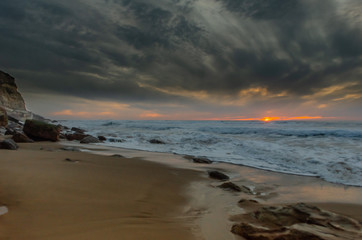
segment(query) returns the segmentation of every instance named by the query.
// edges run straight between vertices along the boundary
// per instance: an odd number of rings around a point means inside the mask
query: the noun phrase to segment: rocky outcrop
[[[8,119],[6,110],[4,108],[0,107],[0,126],[2,126],[6,127],[8,124]]]
[[[35,120],[31,120],[27,119],[25,123],[23,129],[24,133],[32,139],[34,140],[45,141],[58,141],[59,139],[60,131],[60,127],[55,125]]]
[[[0,142],[0,149],[16,150],[18,149],[18,145],[11,139],[7,139]]]
[[[13,77],[8,74],[4,72],[0,71],[0,105],[6,108],[17,110],[26,111],[24,99],[18,91],[17,86]]]
[[[362,226],[358,221],[344,216],[319,209],[319,208],[302,203],[285,206],[266,206],[250,213],[244,214],[238,217],[242,221],[232,226],[231,232],[242,237],[247,240],[302,240],[306,239],[315,240],[356,239],[360,239]]]

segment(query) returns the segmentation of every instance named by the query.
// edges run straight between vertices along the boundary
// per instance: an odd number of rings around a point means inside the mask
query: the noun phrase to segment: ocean
[[[81,121],[68,120],[60,121],[62,125],[73,127],[79,127],[87,130],[89,134],[96,136],[105,136],[108,140],[98,145],[159,152],[163,152],[207,157],[216,162],[225,162],[278,172],[310,176],[317,176],[330,182],[362,187],[362,122],[286,121],[273,121],[269,122],[253,121],[145,121],[105,120]],[[166,144],[153,144],[149,142],[154,138]]]

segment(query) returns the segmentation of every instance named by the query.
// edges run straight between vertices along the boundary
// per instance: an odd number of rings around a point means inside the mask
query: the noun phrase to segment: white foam
[[[255,167],[280,172],[312,176],[319,176],[327,181],[349,185],[362,186],[362,123],[344,122],[306,122],[296,121],[263,123],[255,121],[245,122],[205,121],[67,121],[62,124],[87,129],[92,135],[103,135],[109,138],[123,140],[119,142],[107,142],[103,144],[119,147],[151,151],[194,155],[207,157],[214,161],[225,162]],[[157,139],[161,140],[167,144],[150,144],[150,139]]]

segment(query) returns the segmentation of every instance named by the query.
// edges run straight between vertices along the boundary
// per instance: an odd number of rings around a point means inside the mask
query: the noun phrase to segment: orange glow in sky
[[[221,120],[225,120],[244,121],[262,121],[266,122],[275,121],[280,121],[297,120],[311,120],[322,119],[326,119],[325,117],[319,116],[304,116],[288,117],[282,116],[284,117],[275,117],[275,116],[273,117],[254,118],[244,118],[226,119],[219,119]],[[218,119],[213,119],[216,120]]]

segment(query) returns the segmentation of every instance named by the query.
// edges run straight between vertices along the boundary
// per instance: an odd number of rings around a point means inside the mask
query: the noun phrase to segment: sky
[[[0,0],[0,69],[14,76],[29,110],[52,119],[125,119],[236,120],[272,117],[283,119],[302,119],[307,116],[316,119],[362,120],[362,2],[358,0],[74,0]]]

